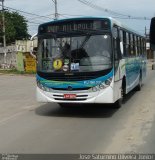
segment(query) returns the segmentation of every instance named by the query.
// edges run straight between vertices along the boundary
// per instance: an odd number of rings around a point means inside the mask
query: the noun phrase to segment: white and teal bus
[[[128,93],[135,88],[139,91],[146,76],[146,45],[145,38],[141,35],[135,32],[113,18],[84,17],[86,18],[81,18],[67,19],[54,21],[40,25],[38,31],[38,41],[37,64],[37,100],[40,102],[46,102],[59,103],[61,107],[71,103],[107,103],[115,103],[115,106],[119,107],[121,106],[122,98]]]

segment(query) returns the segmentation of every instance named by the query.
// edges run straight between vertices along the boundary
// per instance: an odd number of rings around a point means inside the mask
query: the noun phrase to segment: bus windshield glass
[[[46,72],[55,73],[59,73],[70,72],[68,73],[77,72],[90,72],[106,70],[112,68],[112,61],[111,40],[111,36],[108,34],[96,35],[92,35],[88,34],[88,35],[67,36],[59,37],[47,37],[49,38],[40,37],[39,39],[38,58],[38,71],[48,73]]]

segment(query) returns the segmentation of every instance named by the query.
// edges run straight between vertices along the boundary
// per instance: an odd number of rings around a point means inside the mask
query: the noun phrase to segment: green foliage
[[[28,39],[30,37],[28,33],[27,25],[27,21],[26,21],[25,17],[16,12],[13,12],[5,11],[5,18],[6,34],[6,40],[7,44],[10,43],[15,42],[15,40]],[[2,13],[0,13],[0,43],[4,42],[3,41],[2,36],[3,35],[2,28]]]

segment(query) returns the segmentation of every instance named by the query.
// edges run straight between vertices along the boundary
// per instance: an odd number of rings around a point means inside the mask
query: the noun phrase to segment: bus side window
[[[128,34],[129,40],[129,46],[128,44],[129,48],[128,46],[129,51],[129,53],[128,51],[130,58],[132,56],[132,52],[131,43],[132,42],[131,33]]]
[[[146,57],[146,40],[144,38],[144,54]]]
[[[140,36],[140,55],[142,55],[142,38]]]
[[[127,56],[126,47],[126,33],[127,32],[123,31],[123,44],[124,56]]]
[[[134,34],[133,37],[133,52],[134,56],[137,56],[136,47],[136,39]]]
[[[114,48],[113,46],[114,50],[114,59],[117,60],[118,60],[117,48],[117,44],[118,32],[118,28],[117,27],[113,27],[113,35],[114,39],[113,37],[113,42]]]
[[[144,38],[142,39],[143,41],[143,53],[145,57],[146,54],[146,42]]]
[[[126,55],[130,55],[130,51],[129,40],[129,33],[126,32]]]
[[[133,56],[134,55],[133,42],[133,34],[131,32],[130,37],[130,55]]]
[[[114,61],[115,75],[117,73],[119,64],[118,48],[118,29],[119,28],[115,27],[113,29],[113,49],[114,57]]]
[[[137,47],[138,55],[140,55],[140,40],[138,36],[137,37]]]
[[[141,38],[141,44],[142,52],[142,56],[144,53],[144,47],[143,38]]]
[[[135,51],[137,57],[138,55],[138,49],[137,40],[137,36],[135,36]]]

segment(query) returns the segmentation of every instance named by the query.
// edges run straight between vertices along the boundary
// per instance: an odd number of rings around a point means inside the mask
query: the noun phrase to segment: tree
[[[28,29],[27,22],[24,16],[21,15],[17,12],[13,12],[5,11],[5,18],[6,34],[6,41],[7,45],[9,43],[15,42],[15,40],[27,39],[31,36],[28,33]],[[2,13],[0,13],[0,43],[4,42],[3,41],[2,36],[3,36],[2,27]]]

